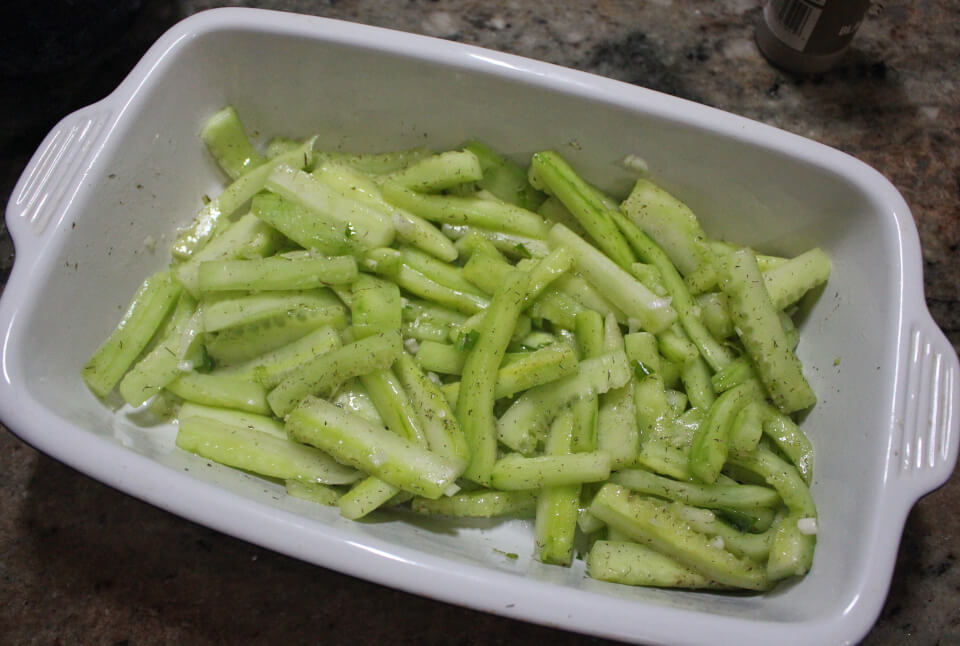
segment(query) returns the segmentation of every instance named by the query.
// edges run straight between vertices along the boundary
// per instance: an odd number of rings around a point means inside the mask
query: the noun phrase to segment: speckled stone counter
[[[804,79],[777,71],[760,56],[752,37],[760,0],[614,2],[534,2],[329,0],[325,2],[269,0],[246,4],[327,16],[458,40],[573,67],[674,94],[781,127],[849,152],[880,170],[902,191],[916,218],[923,248],[927,304],[956,349],[960,344],[960,20],[952,0],[886,2],[870,16],[845,59],[830,73]],[[596,643],[603,641],[480,613],[398,592],[278,555],[190,523],[107,488],[38,453],[4,430],[0,435],[0,644],[294,644],[311,642],[405,644]],[[69,42],[31,40],[17,1],[0,11],[0,74],[5,94],[0,111],[0,198],[5,204],[18,176],[43,135],[59,117],[108,93],[163,30],[181,17],[222,3],[200,0],[97,3],[99,16],[77,21]],[[955,475],[945,487],[921,500],[907,520],[891,589],[882,615],[864,644],[960,644],[960,479]],[[0,237],[0,276],[7,278],[14,254],[6,230]],[[28,41],[42,52],[22,61],[1,48]]]

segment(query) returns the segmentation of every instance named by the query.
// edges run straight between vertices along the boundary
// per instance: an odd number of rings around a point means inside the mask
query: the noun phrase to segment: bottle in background
[[[756,39],[761,52],[775,65],[786,70],[803,74],[824,72],[834,65],[845,53],[871,4],[871,0],[767,0],[760,20],[756,29]]]

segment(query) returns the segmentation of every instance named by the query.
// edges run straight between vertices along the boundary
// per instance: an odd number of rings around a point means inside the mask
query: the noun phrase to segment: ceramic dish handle
[[[16,184],[7,208],[6,220],[8,228],[15,242],[18,256],[32,256],[47,233],[52,232],[79,189],[109,130],[107,126],[113,111],[101,102],[81,109],[65,117],[50,131],[36,151]]]
[[[905,337],[902,341],[902,378],[898,386],[895,413],[896,428],[890,453],[889,473],[904,483],[911,494],[911,502],[941,485],[948,479],[957,462],[960,431],[960,367],[957,355],[950,343],[929,314],[925,312],[904,328]]]

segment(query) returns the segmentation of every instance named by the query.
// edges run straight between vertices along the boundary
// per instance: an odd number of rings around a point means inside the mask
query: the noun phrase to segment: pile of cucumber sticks
[[[175,239],[171,266],[145,279],[121,321],[82,370],[87,385],[102,399],[117,389],[125,402],[178,420],[177,446],[226,465],[285,482],[289,494],[330,505],[354,520],[384,506],[453,517],[533,516],[537,559],[567,566],[584,553],[589,576],[625,584],[695,588],[764,590],[811,567],[817,531],[816,509],[810,493],[813,447],[791,416],[816,404],[795,352],[799,334],[791,317],[803,297],[827,280],[831,262],[818,248],[789,259],[769,256],[707,237],[693,213],[680,201],[644,178],[621,204],[585,181],[554,151],[535,153],[526,170],[477,141],[440,155],[421,149],[372,154],[315,151],[315,140],[273,139],[262,154],[251,144],[235,111],[228,106],[208,119],[201,136],[230,182]]]

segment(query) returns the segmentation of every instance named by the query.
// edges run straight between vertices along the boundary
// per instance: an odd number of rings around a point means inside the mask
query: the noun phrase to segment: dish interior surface
[[[627,600],[741,618],[790,623],[836,617],[857,600],[869,563],[880,490],[884,489],[899,334],[901,255],[897,218],[910,218],[873,195],[853,171],[841,177],[833,166],[851,161],[823,148],[750,122],[648,92],[618,93],[614,84],[599,84],[600,92],[555,75],[544,65],[528,71],[470,50],[447,62],[427,62],[417,50],[403,54],[310,37],[225,29],[175,41],[148,74],[149,81],[126,104],[104,102],[108,120],[125,111],[50,240],[45,261],[33,268],[35,290],[43,295],[18,314],[10,336],[19,351],[7,355],[7,379],[19,380],[38,403],[75,428],[69,432],[120,445],[166,466],[179,477],[207,481],[252,501],[291,512],[290,522],[325,525],[353,541],[396,546],[404,558],[420,553]],[[377,151],[424,145],[440,151],[477,137],[521,161],[538,149],[557,148],[586,178],[623,197],[635,178],[620,162],[628,153],[646,160],[650,177],[686,201],[711,235],[752,245],[764,252],[789,255],[820,245],[833,259],[833,273],[825,290],[803,317],[799,354],[820,401],[802,423],[816,450],[813,491],[820,513],[818,546],[812,573],[765,595],[722,595],[635,589],[585,579],[582,561],[569,570],[535,562],[531,526],[523,521],[455,523],[385,514],[363,524],[344,521],[331,509],[284,497],[280,486],[188,456],[173,447],[174,429],[127,410],[116,413],[95,398],[80,380],[80,368],[115,323],[142,278],[168,264],[172,236],[225,181],[197,136],[205,118],[224,104],[233,104],[255,139],[319,134],[318,149]]]

